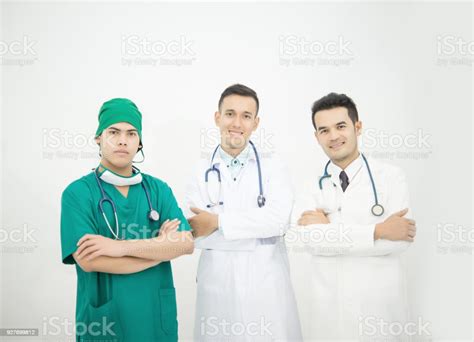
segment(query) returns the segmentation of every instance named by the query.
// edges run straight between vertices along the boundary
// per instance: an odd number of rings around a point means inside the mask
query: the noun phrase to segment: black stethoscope
[[[218,164],[213,164],[213,161],[218,150],[220,146],[220,143],[215,149],[212,155],[211,161],[210,163],[211,167],[205,172],[205,179],[206,187],[208,192],[208,196],[210,203],[205,207],[210,208],[219,205],[225,204],[219,200],[221,193],[221,175],[220,170],[215,166]],[[257,198],[257,202],[259,209],[265,205],[266,199],[263,193],[262,175],[260,161],[259,156],[255,147],[252,141],[248,141],[254,152],[257,164],[258,172],[259,190],[259,194]],[[217,174],[217,178],[219,183],[219,187],[218,196],[217,202],[212,202],[211,198],[209,195],[209,191],[208,186],[209,174],[214,171]]]
[[[97,183],[101,192],[101,198],[99,201],[99,209],[103,216],[108,228],[114,237],[118,240],[120,239],[118,235],[119,223],[116,207],[113,201],[105,192],[102,185],[99,177],[97,173],[97,169],[94,169],[94,172]],[[160,217],[159,213],[153,208],[150,195],[144,184],[144,182],[142,179],[141,185],[145,193],[150,211],[149,210],[148,217],[151,221],[158,221]],[[112,207],[115,219],[115,232],[112,228],[105,214],[104,208],[103,206],[105,202],[108,202]],[[134,173],[140,172],[140,170],[134,166],[132,166]]]
[[[384,208],[378,201],[378,197],[374,180],[367,160],[365,156],[361,153],[362,159],[364,160],[370,179],[372,187],[374,198],[375,204],[372,206],[371,211],[374,216],[382,216],[384,212]],[[322,184],[323,180],[327,178],[331,178],[331,175],[328,174],[328,167],[331,162],[329,159],[325,167],[323,176],[319,178],[319,187],[321,191],[323,187]],[[333,186],[335,187],[336,186],[333,182]]]

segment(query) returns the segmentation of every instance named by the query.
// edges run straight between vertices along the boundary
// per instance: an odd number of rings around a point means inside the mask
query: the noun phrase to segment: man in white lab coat
[[[260,120],[258,115],[259,101],[255,91],[243,85],[237,84],[229,87],[222,93],[214,119],[221,135],[221,141],[211,157],[201,160],[187,189],[186,196],[187,205],[195,215],[188,219],[196,239],[196,248],[202,249],[197,274],[197,295],[194,341],[301,341],[301,333],[296,303],[290,279],[287,255],[283,237],[289,226],[293,201],[293,195],[289,178],[282,163],[272,156],[260,154],[249,139],[258,126]]]
[[[290,231],[310,256],[309,286],[303,295],[311,304],[305,315],[311,318],[307,325],[302,319],[305,340],[324,341],[328,340],[371,341],[405,341],[413,331],[413,325],[407,325],[408,312],[404,272],[399,254],[407,249],[414,240],[416,232],[415,222],[408,218],[408,191],[404,174],[400,168],[367,158],[359,152],[357,137],[361,134],[362,124],[359,120],[356,106],[350,98],[343,94],[332,93],[315,102],[312,108],[312,118],[316,139],[330,160],[319,180],[313,179],[311,187],[311,195],[304,199],[298,198],[292,217],[293,227]]]

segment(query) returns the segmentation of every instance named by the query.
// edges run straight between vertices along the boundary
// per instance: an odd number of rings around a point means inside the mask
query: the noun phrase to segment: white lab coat
[[[186,207],[193,206],[219,214],[219,222],[220,228],[208,237],[195,240],[195,248],[202,249],[197,274],[197,297],[194,336],[194,341],[300,341],[302,337],[295,297],[291,283],[286,249],[283,236],[288,229],[293,203],[293,193],[288,175],[280,162],[268,155],[260,154],[264,194],[266,198],[266,205],[260,209],[256,203],[259,192],[257,164],[252,150],[248,161],[235,182],[218,152],[213,160],[221,171],[222,181],[221,200],[225,202],[223,206],[208,208],[209,200],[204,180],[205,171],[209,168],[210,159],[201,160],[186,192]],[[218,192],[216,174],[210,174],[209,190],[214,199]]]
[[[407,185],[404,174],[401,169],[372,159],[368,160],[376,186],[379,202],[385,209],[384,215],[380,217],[373,216],[370,210],[374,203],[374,198],[369,176],[364,162],[360,159],[362,166],[344,193],[341,188],[338,173],[332,163],[329,168],[330,180],[326,179],[323,184],[323,191],[320,191],[317,178],[313,181],[311,187],[314,191],[310,197],[305,199],[298,198],[292,216],[292,227],[287,236],[292,242],[289,248],[293,251],[302,251],[309,254],[309,268],[308,285],[304,293],[298,292],[298,300],[305,298],[310,303],[305,302],[306,308],[302,311],[310,320],[302,319],[304,339],[308,341],[346,340],[351,341],[406,341],[410,339],[404,333],[398,334],[398,325],[407,323],[408,311],[405,275],[400,256],[412,243],[404,241],[390,241],[381,239],[374,242],[374,232],[375,224],[384,221],[388,216],[409,206]],[[297,221],[304,210],[313,210],[320,207],[330,212],[328,225],[310,225],[305,227],[297,226]],[[389,324],[392,330],[388,329],[382,322]]]

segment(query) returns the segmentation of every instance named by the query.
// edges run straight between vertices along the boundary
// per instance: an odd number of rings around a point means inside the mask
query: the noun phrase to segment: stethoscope
[[[99,209],[106,223],[108,228],[112,234],[116,238],[114,239],[120,240],[118,234],[119,224],[116,207],[113,201],[105,192],[102,185],[99,177],[97,173],[97,169],[94,169],[94,172],[97,183],[101,192],[101,198],[99,201]],[[153,221],[158,221],[160,217],[159,213],[153,208],[150,195],[144,184],[144,181],[142,180],[141,184],[146,196],[148,204],[150,210],[148,214],[148,218]],[[104,202],[108,202],[111,206],[113,210],[115,221],[115,232],[112,228],[105,214],[104,207]],[[134,172],[140,172],[140,170],[134,166],[132,166]]]
[[[220,146],[219,144],[213,152],[210,164],[210,168],[205,172],[205,181],[207,189],[210,202],[207,206],[207,208],[211,208],[215,206],[221,205],[225,204],[220,200],[221,190],[221,175],[220,170],[216,167],[217,163],[213,164],[214,159],[217,152]],[[260,161],[259,156],[254,144],[250,140],[249,142],[254,152],[257,164],[258,172],[259,190],[259,194],[257,198],[257,202],[259,209],[265,205],[266,199],[263,194],[262,175]],[[219,185],[218,196],[219,196],[216,202],[213,202],[209,193],[208,187],[209,175],[211,172],[215,172],[217,174],[217,178]]]
[[[372,206],[371,211],[374,216],[382,216],[384,212],[384,208],[378,201],[378,197],[374,180],[367,160],[365,156],[361,153],[362,159],[364,160],[370,179],[372,187],[374,198],[375,204]],[[328,161],[325,167],[323,176],[319,178],[319,187],[321,191],[323,189],[322,184],[323,180],[327,178],[331,178],[331,175],[328,174],[328,167],[331,162],[332,161]],[[333,186],[335,187],[336,186],[333,182]]]

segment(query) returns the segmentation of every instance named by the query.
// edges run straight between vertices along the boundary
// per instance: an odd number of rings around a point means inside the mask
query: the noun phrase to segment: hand
[[[180,225],[181,221],[177,219],[171,220],[171,222],[168,218],[166,221],[164,221],[160,228],[158,236],[163,238],[164,237],[171,233],[176,232]]]
[[[406,241],[413,242],[416,234],[416,224],[414,220],[403,217],[407,214],[409,208],[406,208],[389,216],[385,221],[376,225],[374,236],[375,240],[380,239],[385,239],[394,241],[398,241],[402,240]]]
[[[116,240],[105,237],[101,235],[86,234],[77,242],[78,249],[76,250],[78,259],[85,259],[89,261],[99,256],[120,257],[125,256],[124,244],[124,240]]]
[[[190,207],[191,211],[197,215],[191,217],[188,221],[192,228],[194,237],[198,237],[207,236],[214,232],[218,227],[218,215],[193,207]]]
[[[317,210],[312,210],[303,212],[300,218],[297,223],[298,225],[302,226],[306,226],[312,224],[326,224],[331,223],[322,209],[315,209]]]

